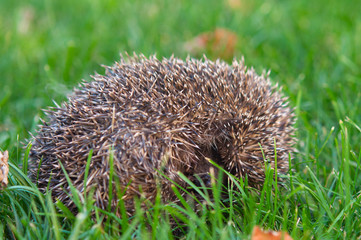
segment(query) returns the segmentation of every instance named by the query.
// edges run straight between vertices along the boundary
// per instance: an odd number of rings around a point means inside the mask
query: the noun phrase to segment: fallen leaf
[[[221,28],[217,28],[212,32],[208,32],[202,33],[190,40],[186,42],[184,46],[185,50],[189,52],[194,55],[199,55],[205,53],[214,57],[226,59],[230,59],[234,56],[235,48],[238,39],[237,35],[233,32],[227,29]]]
[[[263,231],[260,227],[256,226],[255,226],[252,233],[251,240],[292,240],[291,236],[286,232],[267,231]]]
[[[20,19],[18,23],[17,29],[19,33],[23,34],[27,34],[29,31],[33,22],[35,14],[35,12],[33,8],[28,6],[29,7],[25,7],[20,10]]]
[[[254,2],[245,0],[226,0],[226,3],[230,9],[239,11],[244,14],[252,13],[252,10],[254,6]]]
[[[6,187],[8,183],[8,171],[9,173],[8,158],[9,158],[8,151],[5,151],[3,154],[0,150],[0,189]]]

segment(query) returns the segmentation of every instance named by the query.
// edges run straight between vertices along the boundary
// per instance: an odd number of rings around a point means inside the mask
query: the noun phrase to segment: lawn
[[[361,239],[361,1],[339,1],[335,0],[299,1],[191,0],[169,1],[79,0],[47,1],[33,0],[23,1],[1,0],[0,8],[0,151],[8,150],[11,162],[8,188],[0,192],[0,239],[134,239],[173,239],[172,226],[167,223],[167,215],[180,215],[188,226],[188,231],[183,234],[184,239],[248,239],[255,224],[267,229],[288,231],[294,239]],[[218,28],[224,28],[236,34],[237,38],[234,55],[238,59],[244,56],[246,65],[254,67],[258,73],[270,68],[272,82],[278,82],[294,107],[297,118],[297,149],[288,178],[287,188],[279,188],[273,179],[271,169],[261,192],[250,188],[245,182],[234,179],[227,204],[220,200],[219,186],[214,186],[214,201],[208,201],[197,216],[186,201],[182,207],[157,203],[146,214],[139,208],[136,216],[130,220],[116,217],[109,212],[96,210],[98,216],[91,218],[91,211],[95,210],[90,198],[83,203],[76,199],[80,213],[75,216],[60,203],[53,203],[48,195],[41,194],[26,176],[27,141],[45,116],[42,110],[66,99],[67,94],[84,79],[91,80],[90,76],[95,72],[104,73],[101,64],[110,65],[119,59],[119,53],[130,52],[142,53],[147,56],[156,53],[158,58],[174,56],[185,58],[189,55],[199,57],[199,53],[187,52],[186,44],[200,34],[213,31]],[[217,59],[217,53],[208,48],[203,51],[210,59]],[[102,222],[104,214],[108,218]]]

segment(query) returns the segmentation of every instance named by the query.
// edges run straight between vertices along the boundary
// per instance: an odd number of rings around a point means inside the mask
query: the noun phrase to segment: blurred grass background
[[[247,66],[254,66],[259,73],[264,69],[271,69],[271,81],[280,83],[293,106],[297,106],[299,151],[294,161],[296,174],[301,174],[305,180],[312,178],[306,173],[309,166],[326,187],[330,185],[327,180],[331,174],[342,172],[342,126],[346,126],[350,153],[351,175],[354,181],[352,191],[355,196],[360,193],[361,178],[358,174],[360,167],[361,117],[361,1],[346,1],[328,0],[310,1],[306,0],[292,1],[272,0],[268,1],[222,0],[184,0],[174,1],[156,0],[152,1],[140,0],[131,1],[119,0],[62,0],[33,0],[23,1],[1,0],[0,5],[0,150],[10,150],[11,162],[21,162],[22,144],[36,128],[40,118],[44,116],[40,109],[53,105],[52,101],[61,102],[82,79],[91,80],[89,76],[95,72],[104,73],[101,64],[110,65],[119,59],[119,53],[130,52],[143,53],[147,56],[156,53],[159,58],[173,55],[184,58],[190,54],[183,45],[203,32],[211,32],[218,28],[225,28],[238,35],[234,56],[239,59],[244,55]],[[217,55],[207,49],[205,53],[210,59],[217,59]],[[340,125],[340,120],[347,121],[346,125]],[[360,198],[354,198],[359,205]]]

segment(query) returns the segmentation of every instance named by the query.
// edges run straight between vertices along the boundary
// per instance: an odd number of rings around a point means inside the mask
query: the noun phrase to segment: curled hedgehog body
[[[184,187],[188,184],[178,175],[179,171],[194,181],[198,175],[206,184],[209,177],[209,169],[213,166],[208,159],[212,160],[237,177],[243,177],[247,175],[249,184],[255,186],[261,184],[265,179],[264,167],[266,158],[270,163],[271,167],[275,167],[275,141],[278,173],[288,173],[289,153],[293,151],[293,114],[287,102],[278,89],[271,86],[267,75],[257,75],[253,69],[247,69],[243,62],[234,61],[232,65],[219,61],[189,59],[185,61],[175,58],[158,60],[154,57],[135,56],[126,60],[122,59],[112,67],[106,67],[106,74],[93,76],[94,81],[82,83],[62,105],[47,111],[48,120],[44,121],[33,140],[30,159],[32,165],[31,174],[43,192],[49,186],[54,197],[74,209],[74,204],[69,196],[70,188],[59,162],[63,165],[75,187],[81,192],[87,191],[93,187],[96,205],[104,209],[108,206],[109,181],[110,167],[114,169],[114,184],[126,190],[123,198],[129,215],[133,212],[133,198],[140,195],[151,201],[155,198],[159,186],[163,202],[175,201],[175,196],[170,187],[170,180]],[[88,154],[93,149],[86,189],[84,189],[84,178]],[[117,199],[113,198],[111,205],[116,209]],[[109,160],[110,150],[113,157],[113,167]]]

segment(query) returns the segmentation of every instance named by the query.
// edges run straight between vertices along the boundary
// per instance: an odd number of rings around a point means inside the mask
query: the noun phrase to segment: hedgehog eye
[[[195,174],[193,179],[192,180],[193,183],[198,187],[203,187],[201,186],[210,187],[211,185],[211,177],[209,173],[201,173],[199,174]]]

